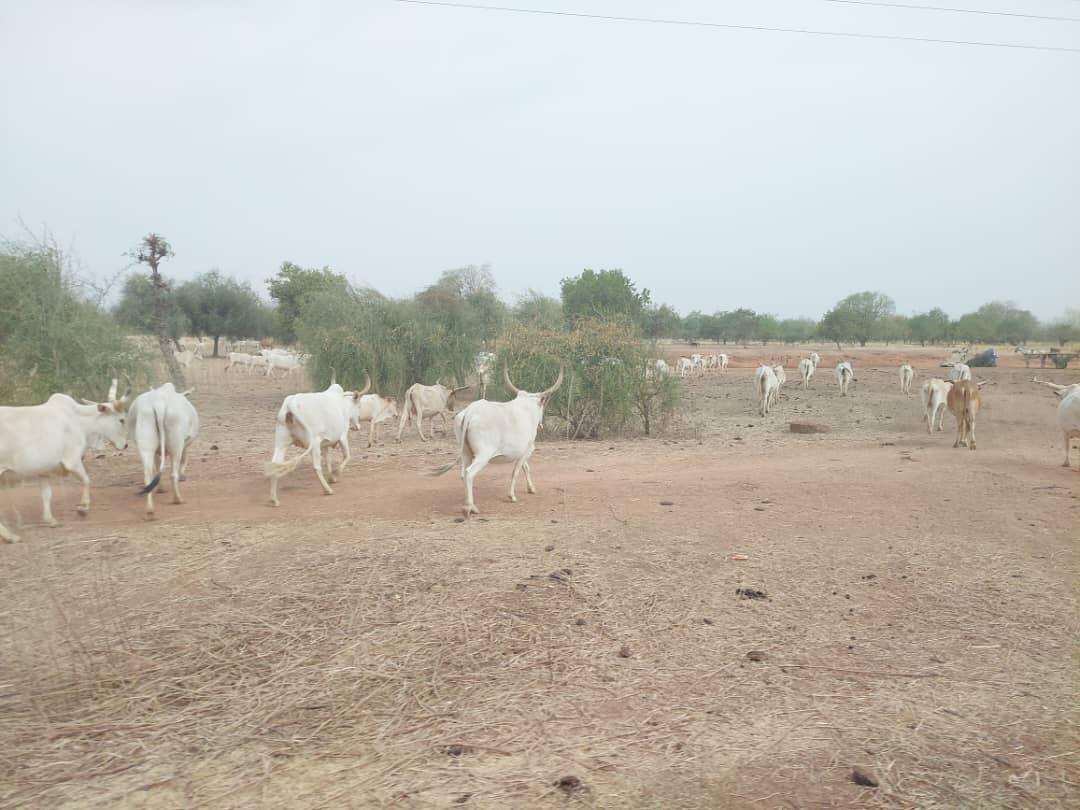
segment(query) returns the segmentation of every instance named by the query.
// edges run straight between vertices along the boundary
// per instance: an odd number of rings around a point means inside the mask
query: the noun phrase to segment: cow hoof
[[[88,515],[90,509],[89,505],[80,504],[77,508],[77,512],[79,515],[84,517]]]
[[[12,534],[3,537],[2,540],[6,543],[12,543],[10,544],[21,542],[21,537],[17,535]]]
[[[518,499],[517,499],[516,495],[511,494],[509,497],[510,502],[515,503],[517,503]]]
[[[971,444],[969,447],[969,450],[973,451],[977,449],[976,448],[975,444]]]
[[[463,507],[463,515],[467,518],[474,514],[479,515],[479,510],[474,506],[467,505]]]
[[[51,518],[51,519],[44,521],[44,525],[49,528],[57,528],[61,526],[60,522],[55,519],[56,518]]]
[[[187,480],[186,475],[182,474],[181,474],[178,479],[181,482],[186,482]]]

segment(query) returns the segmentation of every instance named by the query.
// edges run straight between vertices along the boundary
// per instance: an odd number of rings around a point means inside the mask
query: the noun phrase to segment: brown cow
[[[970,450],[976,450],[976,442],[974,430],[976,417],[981,405],[980,389],[985,383],[977,383],[968,379],[956,381],[948,392],[947,403],[949,409],[957,420],[957,437],[953,446],[958,447],[962,444],[966,445]]]

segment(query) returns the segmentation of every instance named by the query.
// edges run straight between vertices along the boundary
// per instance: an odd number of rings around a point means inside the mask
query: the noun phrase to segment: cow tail
[[[458,438],[458,453],[455,459],[446,464],[428,471],[427,475],[434,477],[441,476],[456,466],[460,464],[463,458],[465,442],[467,441],[468,421],[467,413],[462,419],[462,425],[461,434]]]
[[[281,478],[295,470],[299,465],[312,451],[314,444],[311,433],[295,413],[286,410],[285,418],[286,422],[292,420],[300,423],[308,435],[308,446],[301,454],[290,460],[278,463],[272,461],[268,463],[265,469],[265,478]]]

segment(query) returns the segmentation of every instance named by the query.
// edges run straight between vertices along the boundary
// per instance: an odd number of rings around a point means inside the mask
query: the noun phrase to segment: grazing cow
[[[693,362],[691,358],[684,357],[680,357],[677,362],[677,371],[681,377],[685,377],[689,375],[693,368]]]
[[[223,373],[228,373],[234,366],[242,368],[246,368],[250,369],[252,356],[251,354],[244,352],[229,352],[227,356],[227,362]]]
[[[451,389],[438,382],[434,386],[429,386],[417,383],[409,387],[405,395],[396,440],[400,441],[404,429],[411,416],[415,420],[421,441],[427,441],[422,429],[423,419],[428,415],[431,419],[431,429],[434,433],[434,416],[441,416],[444,432],[450,422],[448,415],[454,412],[454,396],[470,387],[466,386]]]
[[[508,402],[494,402],[479,400],[470,404],[454,418],[454,429],[459,451],[456,460],[432,471],[431,475],[441,475],[460,463],[467,501],[463,508],[465,516],[478,513],[473,494],[474,479],[491,460],[498,459],[514,462],[508,498],[516,503],[515,486],[519,472],[524,471],[529,494],[536,494],[528,461],[534,450],[536,433],[542,422],[545,403],[563,382],[565,372],[561,369],[554,384],[543,392],[532,393],[519,390],[510,380],[508,370],[504,368],[505,382],[516,398]]]
[[[768,414],[772,403],[775,398],[779,386],[779,382],[772,367],[763,364],[755,371],[753,380],[760,407],[760,413],[763,418]]]
[[[475,366],[479,382],[479,390],[480,398],[486,398],[486,387],[492,383],[492,378],[495,368],[496,355],[491,352],[481,351],[476,355],[475,362]]]
[[[909,364],[904,364],[899,368],[900,384],[900,389],[902,394],[911,394],[911,387],[915,374],[914,369]]]
[[[976,418],[981,405],[980,388],[984,383],[977,383],[969,379],[955,382],[948,393],[947,401],[949,409],[957,420],[957,437],[953,447],[958,447],[963,444],[971,450],[976,450],[975,425]]]
[[[954,382],[935,378],[926,382],[922,387],[922,397],[927,423],[928,431],[932,436],[934,423],[936,418],[938,432],[943,430],[942,422],[947,405],[948,394]]]
[[[842,396],[847,396],[849,386],[854,377],[854,373],[851,364],[845,360],[837,364],[835,371],[840,390]]]
[[[1070,467],[1070,447],[1072,439],[1080,439],[1080,384],[1074,384],[1065,386],[1035,379],[1032,381],[1051,387],[1061,400],[1057,412],[1057,423],[1064,436],[1065,450],[1065,459],[1062,466]]]
[[[968,380],[972,380],[972,373],[970,368],[967,364],[961,363],[957,363],[952,366],[949,374],[949,378],[954,381]]]
[[[274,369],[282,369],[287,376],[300,369],[302,366],[301,360],[295,355],[281,351],[276,351],[263,354],[266,364],[266,377],[272,377]]]
[[[314,469],[325,494],[334,494],[328,482],[336,482],[332,458],[333,447],[341,447],[343,459],[338,469],[338,475],[344,470],[350,459],[348,432],[358,410],[360,397],[367,392],[371,384],[370,378],[365,371],[365,387],[359,392],[347,392],[334,381],[325,391],[294,394],[286,397],[278,413],[273,456],[265,474],[271,479],[271,500],[274,506],[280,506],[277,494],[278,481],[296,468],[304,457],[310,453]],[[290,444],[304,448],[304,452],[290,461],[285,462],[285,453]],[[322,450],[327,447],[326,457],[327,475],[322,470]]]
[[[200,424],[198,413],[187,397],[188,392],[178,393],[172,383],[168,383],[141,394],[131,404],[128,421],[129,434],[139,453],[143,466],[144,488],[140,491],[147,495],[146,512],[154,514],[153,494],[165,470],[166,454],[171,458],[171,476],[174,504],[183,503],[178,483],[185,479],[189,445],[198,435]]]
[[[194,350],[188,349],[173,352],[174,356],[178,363],[186,369],[189,369],[194,361],[203,359],[201,346]]]
[[[729,365],[729,357],[726,353],[722,353],[718,355],[719,367],[722,370],[726,370]]]
[[[54,394],[42,405],[0,408],[0,486],[11,486],[24,479],[40,479],[43,521],[50,526],[58,525],[51,509],[52,491],[49,475],[73,474],[82,484],[82,495],[76,511],[85,516],[90,509],[90,481],[82,461],[83,454],[87,448],[108,441],[122,451],[128,443],[125,419],[129,403],[129,392],[119,399],[101,403],[78,402],[65,394]],[[20,538],[0,522],[0,539],[16,543]]]
[[[356,429],[360,428],[360,422],[366,420],[370,422],[367,448],[373,447],[377,437],[376,432],[377,424],[397,418],[398,414],[396,399],[375,394],[366,394],[360,397],[352,424]]]
[[[812,360],[805,358],[800,360],[798,368],[804,389],[808,389],[810,381],[816,370],[816,367]]]

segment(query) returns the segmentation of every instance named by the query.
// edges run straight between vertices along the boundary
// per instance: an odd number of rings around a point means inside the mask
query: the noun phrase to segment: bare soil
[[[539,494],[507,502],[509,465],[490,465],[476,487],[481,517],[459,523],[464,493],[456,473],[429,479],[422,472],[453,458],[448,436],[422,444],[411,427],[398,445],[388,424],[371,451],[354,432],[352,461],[330,496],[323,496],[308,465],[284,480],[280,508],[271,508],[262,469],[269,458],[276,407],[301,381],[224,375],[215,360],[193,371],[202,422],[181,506],[159,495],[157,520],[144,518],[137,457],[111,450],[89,461],[94,503],[87,520],[76,517],[77,486],[59,485],[53,508],[64,527],[45,529],[33,484],[0,494],[5,521],[21,519],[24,542],[0,548],[0,807],[204,807],[727,808],[820,807],[1063,808],[1080,806],[1080,528],[1080,471],[1063,468],[1054,397],[1022,368],[987,369],[976,452],[952,448],[955,422],[928,436],[917,394],[900,395],[896,367],[905,360],[918,368],[915,388],[940,372],[941,350],[873,349],[844,352],[857,371],[851,396],[842,399],[827,366],[804,392],[791,379],[769,418],[756,415],[749,368],[785,355],[790,371],[804,350],[730,350],[733,368],[689,379],[681,417],[664,437],[568,443],[546,433],[532,463]],[[826,424],[827,434],[793,435],[791,420]],[[1075,382],[1077,371],[1039,370],[1039,378]],[[877,788],[852,782],[855,765],[873,774]]]

